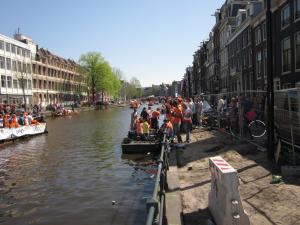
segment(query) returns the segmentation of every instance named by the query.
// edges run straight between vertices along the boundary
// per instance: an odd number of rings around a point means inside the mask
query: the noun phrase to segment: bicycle
[[[251,121],[248,125],[248,128],[250,132],[250,135],[255,138],[259,138],[263,137],[266,133],[266,125],[263,121],[259,120],[255,120]]]

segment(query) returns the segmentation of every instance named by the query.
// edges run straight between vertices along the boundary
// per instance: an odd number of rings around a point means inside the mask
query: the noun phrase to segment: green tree
[[[81,55],[80,60],[79,59],[80,64],[87,72],[87,78],[88,88],[89,86],[92,93],[92,98],[93,104],[95,101],[95,95],[98,90],[99,90],[101,81],[101,76],[100,65],[104,62],[104,58],[102,57],[101,53],[93,52],[88,52],[88,53]]]
[[[121,86],[120,80],[117,73],[115,73],[109,63],[102,57],[101,53],[93,52],[88,53],[84,54],[80,57],[80,63],[83,68],[87,71],[88,79],[88,85],[91,89],[92,94],[93,102],[95,102],[95,94],[101,91],[102,101],[104,101],[104,94],[105,92],[109,94],[114,97],[118,96]]]

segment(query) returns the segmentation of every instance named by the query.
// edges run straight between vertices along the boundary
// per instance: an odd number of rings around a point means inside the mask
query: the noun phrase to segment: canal
[[[152,156],[131,158],[122,155],[120,143],[128,131],[131,110],[123,108],[98,111],[82,112],[79,116],[51,119],[47,120],[49,134],[20,141],[0,148],[0,224],[11,225],[41,224],[88,225],[98,224],[105,225],[113,224],[118,225],[129,224],[127,225],[144,224],[146,215],[145,199],[151,195],[154,183],[153,166],[150,162]]]

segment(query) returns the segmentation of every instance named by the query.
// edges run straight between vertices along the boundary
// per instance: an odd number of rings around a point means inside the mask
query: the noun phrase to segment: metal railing
[[[158,167],[156,179],[153,194],[150,198],[147,199],[147,204],[146,202],[147,210],[147,218],[146,225],[161,225],[165,224],[166,218],[165,192],[167,184],[167,172],[169,168],[168,156],[169,150],[169,145],[165,134],[163,140],[161,143],[161,150],[160,157],[158,161]]]

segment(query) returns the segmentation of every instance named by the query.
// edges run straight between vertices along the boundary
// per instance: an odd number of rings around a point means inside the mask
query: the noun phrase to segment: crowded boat
[[[184,142],[189,144],[190,140],[190,135],[193,125],[202,126],[203,103],[201,98],[189,99],[184,99],[180,97],[176,98],[166,98],[161,101],[161,107],[150,106],[144,107],[140,113],[135,108],[131,114],[130,130],[127,138],[124,139],[122,146],[124,151],[124,147],[140,148],[140,150],[136,149],[134,152],[138,151],[143,152],[147,149],[151,151],[157,150],[158,143],[160,143],[165,133],[167,138],[172,144],[183,143],[181,132],[184,132],[186,138]],[[152,143],[152,148],[148,145]],[[146,145],[150,148],[145,148]]]
[[[0,105],[0,142],[3,142],[16,139],[21,137],[25,137],[30,136],[41,134],[46,132],[46,124],[43,117],[37,113],[36,109],[33,109],[34,115],[33,113],[24,111],[22,108],[18,108],[14,105]]]

